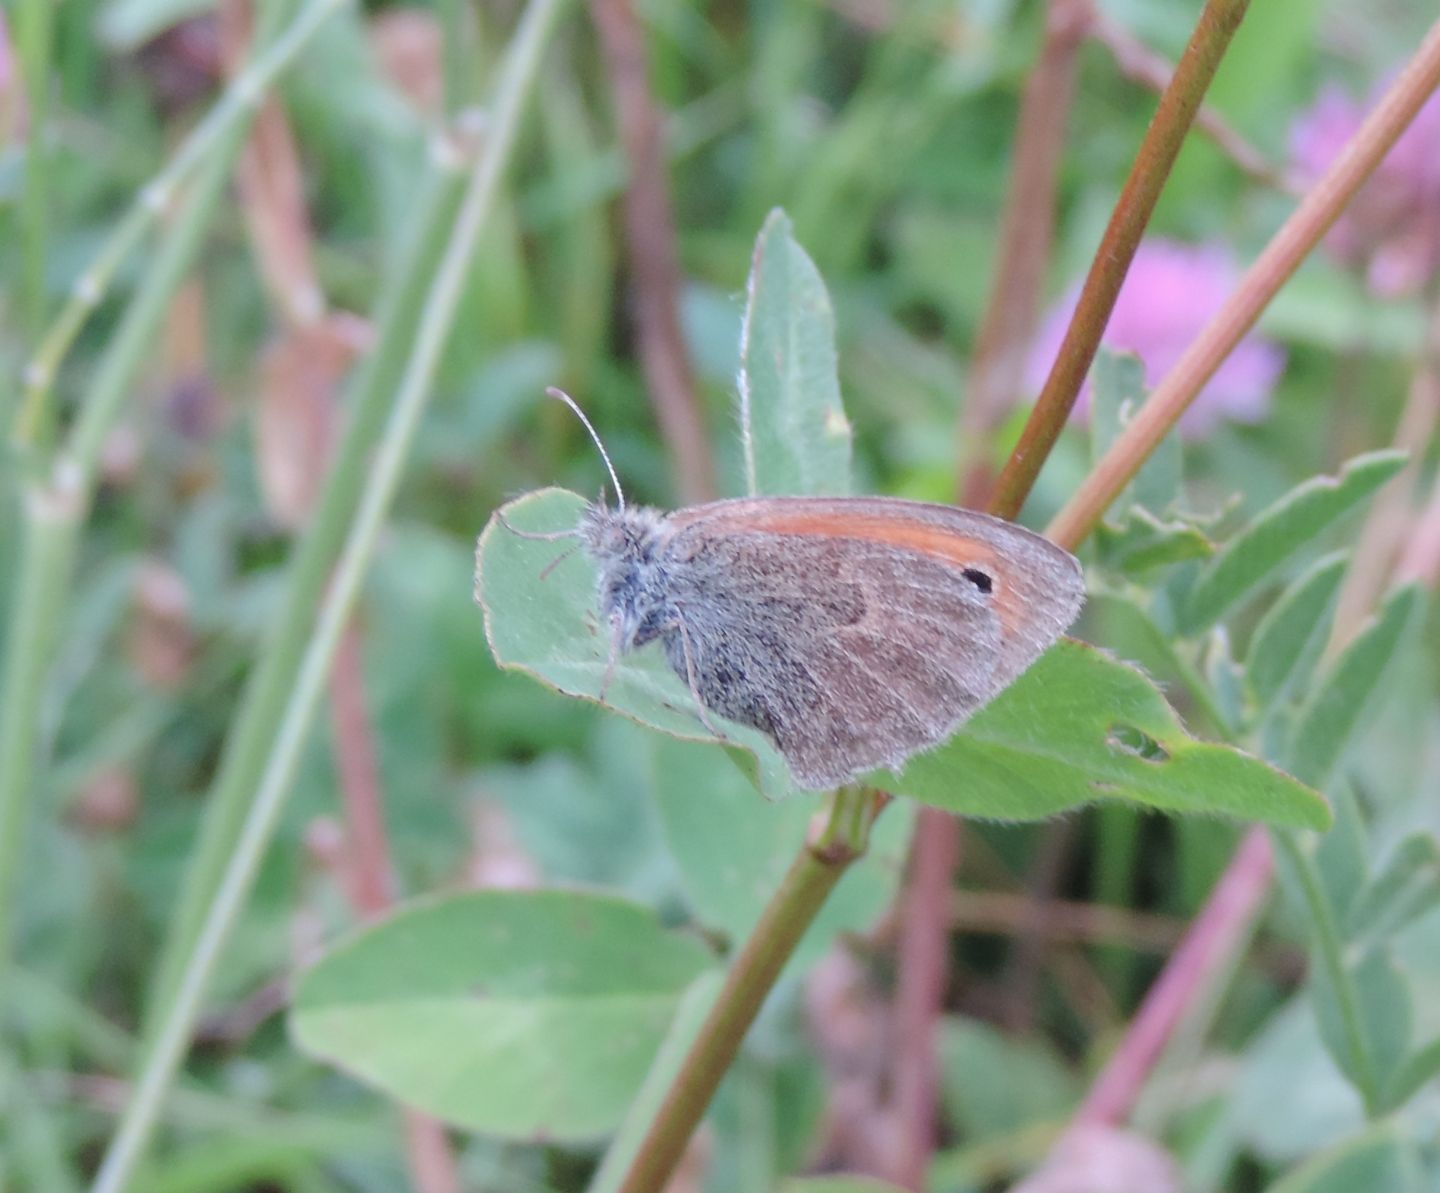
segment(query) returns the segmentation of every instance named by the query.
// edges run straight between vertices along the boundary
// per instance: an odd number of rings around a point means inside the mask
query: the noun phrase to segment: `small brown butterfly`
[[[575,537],[599,568],[598,604],[610,632],[610,660],[658,639],[674,672],[688,684],[705,725],[722,738],[709,713],[759,729],[772,738],[801,789],[828,789],[880,768],[899,768],[910,756],[940,743],[1035,661],[1069,627],[1085,598],[1078,560],[1048,540],[1002,519],[954,507],[881,497],[756,497],[706,503],[669,512],[627,506],[612,464],[593,426],[567,394],[549,389],[578,415],[601,452],[617,494],[617,508],[591,503],[576,529],[539,538]]]

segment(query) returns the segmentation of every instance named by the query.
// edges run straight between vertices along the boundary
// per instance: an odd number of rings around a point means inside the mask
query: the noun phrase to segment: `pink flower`
[[[1101,341],[1112,350],[1133,352],[1143,360],[1147,387],[1153,387],[1174,365],[1233,289],[1239,274],[1227,251],[1217,246],[1192,246],[1172,241],[1154,240],[1141,243]],[[1224,418],[1251,424],[1262,420],[1268,411],[1270,393],[1285,364],[1282,349],[1252,334],[1233,351],[1181,419],[1180,430],[1187,437],[1203,438]],[[1030,354],[1027,373],[1033,390],[1039,390],[1058,351],[1079,296],[1078,284],[1046,317]],[[1076,405],[1077,418],[1089,414],[1089,382]]]
[[[1326,247],[1341,262],[1364,269],[1368,283],[1378,295],[1415,293],[1440,267],[1440,96],[1432,96],[1343,214],[1326,238]],[[1290,151],[1297,172],[1304,181],[1314,181],[1333,163],[1383,89],[1379,87],[1364,106],[1356,102],[1333,84],[1324,89],[1312,107],[1297,120],[1291,131]]]

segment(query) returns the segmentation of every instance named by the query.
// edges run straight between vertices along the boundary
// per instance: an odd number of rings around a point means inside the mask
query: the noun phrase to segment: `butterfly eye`
[[[962,573],[966,579],[972,583],[981,593],[990,594],[993,589],[993,582],[991,577],[984,572],[974,568],[965,568]]]

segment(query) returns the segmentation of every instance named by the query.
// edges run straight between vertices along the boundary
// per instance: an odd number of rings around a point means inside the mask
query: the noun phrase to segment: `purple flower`
[[[1172,367],[1233,290],[1239,274],[1227,251],[1217,246],[1192,246],[1172,241],[1154,240],[1141,243],[1101,341],[1112,350],[1133,352],[1143,360],[1147,387],[1154,387]],[[1268,411],[1270,392],[1284,365],[1284,352],[1271,343],[1251,334],[1236,347],[1182,417],[1179,430],[1187,437],[1202,438],[1224,419],[1253,423],[1261,421]],[[1081,291],[1078,285],[1047,315],[1030,353],[1027,373],[1033,391],[1039,390],[1058,351]],[[1088,381],[1075,408],[1076,417],[1086,417],[1089,406]]]
[[[1356,196],[1326,238],[1326,247],[1339,261],[1363,269],[1372,291],[1385,296],[1414,293],[1440,268],[1440,96],[1432,96]],[[1312,107],[1291,127],[1290,150],[1295,169],[1304,182],[1318,178],[1332,163],[1362,123],[1365,113],[1378,102],[1380,87],[1363,106],[1333,84],[1323,90]]]

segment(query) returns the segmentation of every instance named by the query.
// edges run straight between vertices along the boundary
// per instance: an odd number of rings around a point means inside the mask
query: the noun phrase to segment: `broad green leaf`
[[[849,1175],[832,1175],[819,1177],[796,1178],[785,1182],[780,1188],[780,1193],[905,1193],[900,1187],[868,1177]]]
[[[1357,634],[1326,674],[1321,677],[1300,716],[1290,754],[1291,770],[1304,780],[1320,787],[1328,781],[1346,748],[1364,722],[1369,711],[1383,697],[1386,674],[1416,626],[1425,603],[1424,591],[1414,584],[1397,590],[1385,603],[1378,615]]]
[[[653,753],[656,781],[653,786],[664,831],[677,864],[678,878],[698,919],[736,942],[746,939],[806,839],[815,808],[810,800],[767,801],[756,798],[754,786],[739,769],[725,764],[705,745],[658,737]],[[798,946],[791,964],[802,969],[828,949],[840,932],[868,929],[892,902],[906,859],[914,805],[901,801],[888,808],[875,824],[866,854],[851,865]]]
[[[1336,598],[1346,570],[1346,554],[1336,553],[1320,559],[1291,585],[1275,602],[1260,620],[1251,639],[1246,661],[1247,682],[1258,704],[1267,707],[1291,690],[1304,684],[1328,636]]]
[[[753,494],[844,494],[850,489],[851,430],[840,399],[832,306],[819,271],[794,239],[791,222],[778,208],[768,216],[756,243],[748,285],[748,298],[742,334],[739,388],[741,433],[748,489]]]
[[[1217,813],[1272,823],[1325,829],[1331,820],[1325,802],[1316,793],[1277,769],[1232,747],[1198,741],[1187,734],[1157,688],[1142,673],[1084,644],[1063,640],[969,722],[964,731],[933,752],[913,758],[900,776],[878,778],[877,785],[962,814],[1007,819],[1035,819],[1103,799],[1127,800],[1162,810]]]
[[[1382,1093],[1400,1067],[1408,1049],[1412,1025],[1412,1005],[1407,985],[1386,948],[1375,948],[1364,954],[1357,962],[1346,964],[1340,974],[1323,964],[1314,966],[1310,990],[1321,1038],[1340,1069],[1355,1086],[1372,1112],[1383,1111]]]
[[[485,891],[418,902],[336,946],[298,982],[290,1023],[299,1046],[404,1102],[464,1128],[509,1139],[589,1140],[614,1130],[642,1082],[686,988],[710,966],[711,956],[698,941],[663,929],[649,910],[610,896],[562,891]]]
[[[1097,462],[1138,412],[1146,399],[1144,363],[1133,353],[1117,352],[1101,347],[1092,372],[1091,444],[1093,461]],[[1170,508],[1178,496],[1182,473],[1181,447],[1177,433],[1171,430],[1145,462],[1135,478],[1111,508],[1119,512],[1135,505],[1158,515]]]
[[[493,516],[477,545],[476,596],[484,610],[487,637],[497,662],[503,667],[522,670],[563,693],[599,702],[609,662],[608,638],[596,628],[596,575],[593,565],[569,543],[528,540],[512,533]],[[693,694],[670,668],[662,652],[652,647],[627,654],[616,660],[603,704],[634,720],[682,738],[712,742],[716,740],[696,716]],[[556,488],[528,493],[500,511],[511,527],[531,532],[547,532],[574,527],[586,503],[575,494]],[[734,747],[752,754],[758,766],[758,785],[767,795],[780,796],[793,791],[782,759],[765,734],[728,722],[725,727]],[[572,551],[542,579],[540,575],[567,551]]]
[[[1420,1193],[1412,1150],[1395,1124],[1386,1123],[1372,1128],[1362,1135],[1330,1149],[1270,1186],[1266,1193],[1416,1193]]]
[[[1156,680],[1188,718],[1191,708],[1201,715],[1215,736],[1230,737],[1233,732],[1205,679],[1177,647],[1177,641],[1159,627],[1148,612],[1128,598],[1108,591],[1089,596],[1081,615],[1084,639],[1099,642],[1121,659],[1137,665]]]
[[[1403,1107],[1424,1085],[1440,1074],[1440,1039],[1435,1039],[1410,1054],[1406,1059],[1391,1075],[1383,1090],[1382,1104],[1391,1108]]]
[[[1198,576],[1179,617],[1179,629],[1187,635],[1196,634],[1224,616],[1303,550],[1339,518],[1351,511],[1404,466],[1406,454],[1395,451],[1380,451],[1356,457],[1346,464],[1337,478],[1321,477],[1305,482],[1259,515],[1215,556]]]
[[[1156,687],[1139,672],[1081,644],[1063,641],[978,715],[951,742],[912,760],[901,774],[877,771],[872,780],[884,789],[961,813],[1011,819],[1035,819],[1101,799],[1123,799],[1167,810],[1218,812],[1271,822],[1324,828],[1330,818],[1322,800],[1289,777],[1229,747],[1204,743],[1188,736]],[[561,562],[543,581],[539,575],[564,547],[520,538],[492,518],[477,547],[477,596],[485,610],[487,635],[499,665],[523,670],[563,692],[598,701],[609,652],[595,622],[593,568],[578,554]],[[713,741],[693,711],[693,697],[656,649],[644,649],[617,660],[605,703],[626,716],[679,737]],[[511,526],[536,533],[575,525],[583,499],[560,490],[544,490],[521,498],[501,511]],[[726,723],[731,751],[752,754],[755,782],[765,794],[779,797],[792,790],[780,754],[762,733]]]
[[[1379,943],[1440,902],[1440,845],[1429,831],[1416,831],[1402,840],[1381,872],[1361,890],[1350,906],[1345,921],[1347,937],[1361,943]]]

